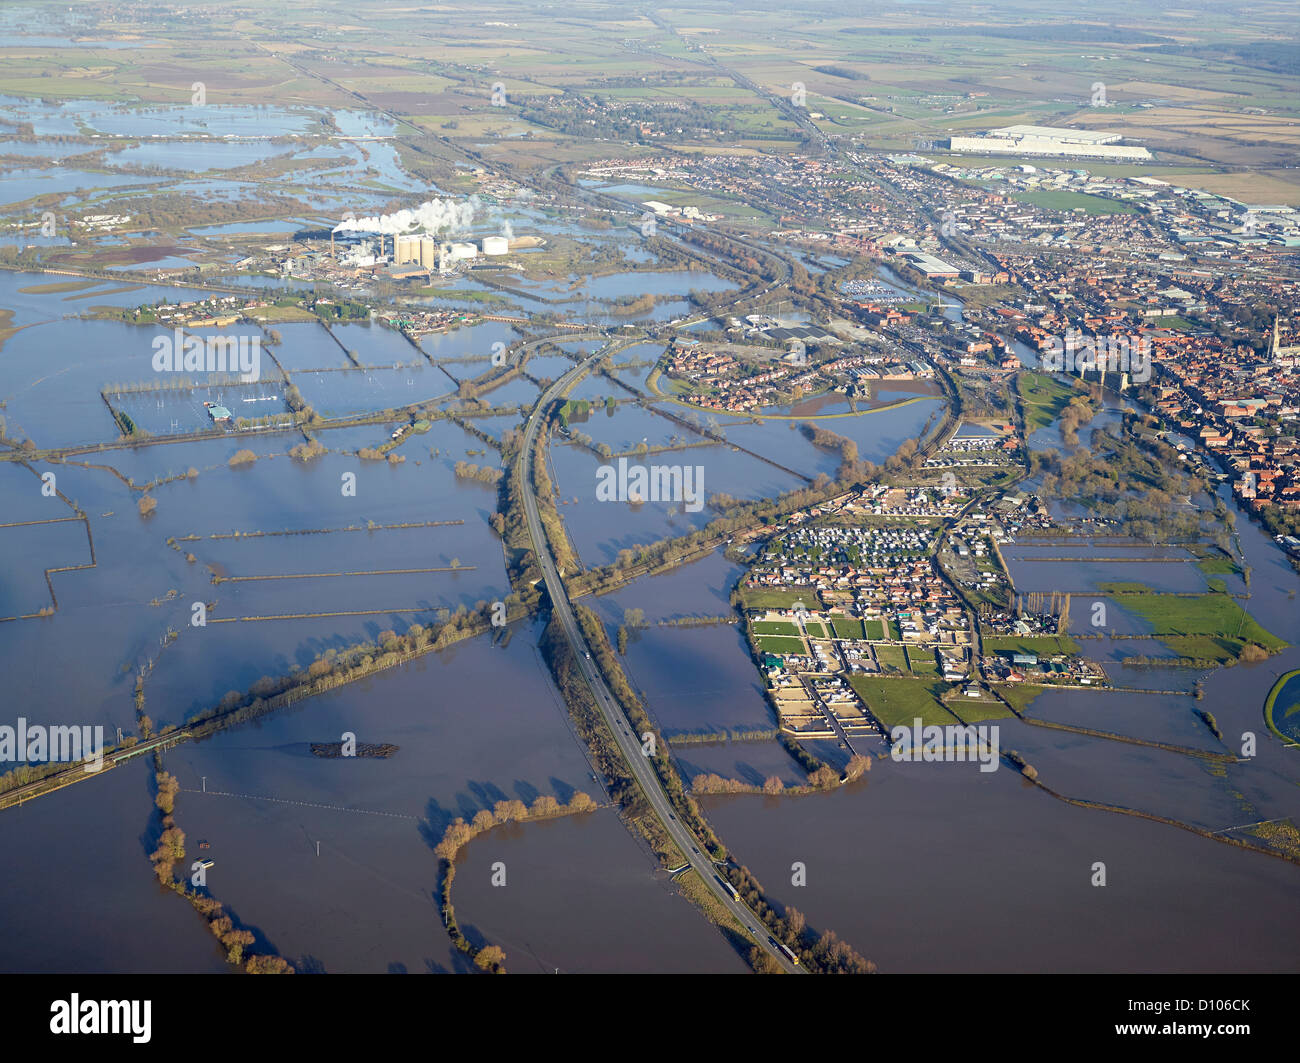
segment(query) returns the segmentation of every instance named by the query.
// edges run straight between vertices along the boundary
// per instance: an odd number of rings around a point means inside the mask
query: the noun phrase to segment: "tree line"
[[[253,933],[236,925],[233,918],[224,912],[222,904],[196,887],[191,888],[184,878],[175,879],[175,866],[185,860],[185,834],[177,825],[174,818],[175,795],[179,790],[179,781],[160,767],[160,759],[155,752],[155,804],[160,813],[162,827],[157,846],[150,858],[160,884],[183,896],[207,922],[210,930],[226,949],[227,961],[251,974],[292,974],[295,970],[285,959],[273,954],[251,954],[246,951],[256,940]]]

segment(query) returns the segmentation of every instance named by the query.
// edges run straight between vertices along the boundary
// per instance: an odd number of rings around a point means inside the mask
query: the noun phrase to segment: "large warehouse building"
[[[1044,156],[1149,160],[1153,157],[1145,147],[1119,144],[1123,134],[1099,131],[1028,125],[1013,125],[992,130],[984,136],[955,136],[949,139],[949,147],[952,151],[985,154],[1011,154],[1025,156]]]

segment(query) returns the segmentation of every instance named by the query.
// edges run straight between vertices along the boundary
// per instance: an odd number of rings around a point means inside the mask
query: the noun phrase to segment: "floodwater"
[[[766,780],[774,776],[780,779],[784,785],[800,785],[806,781],[805,773],[776,740],[747,740],[740,741],[688,742],[679,741],[673,744],[674,755],[684,778],[689,780],[702,773],[716,774],[728,779],[737,779],[749,785],[761,786]]]
[[[739,625],[712,625],[695,627],[655,626],[636,631],[630,636],[625,665],[628,675],[663,733],[669,738],[679,734],[700,734],[730,729],[761,730],[773,726],[772,712],[765,697],[759,673],[748,652],[744,633]]]
[[[139,759],[0,815],[0,842],[7,853],[23,853],[22,860],[9,859],[0,886],[6,918],[0,941],[0,970],[16,973],[212,973],[229,969],[221,949],[202,919],[187,902],[159,886],[147,855],[157,846],[158,828],[148,758]]]
[[[880,463],[895,452],[907,439],[917,439],[943,410],[944,402],[940,399],[926,399],[906,405],[818,422],[819,426],[857,442],[860,459]],[[814,446],[799,430],[800,421],[772,419],[755,424],[739,424],[726,427],[726,435],[729,440],[809,477],[822,473],[834,477],[842,460],[839,450],[827,450]]]
[[[168,767],[182,783],[175,818],[191,837],[211,840],[212,891],[251,921],[282,954],[329,971],[454,970],[458,961],[438,920],[436,844],[449,821],[506,799],[532,800],[541,793],[567,802],[578,789],[603,802],[557,693],[550,687],[535,647],[537,626],[524,624],[504,649],[482,637],[316,698],[167,755]],[[395,743],[400,749],[389,759],[317,759],[309,743],[339,741],[343,732],[354,732],[359,742]]]
[[[496,504],[495,489],[454,477],[457,460],[499,467],[498,454],[449,421],[435,421],[402,443],[403,464],[360,462],[354,451],[387,441],[383,424],[318,432],[329,453],[305,465],[286,455],[301,433],[243,434],[162,446],[118,446],[52,465],[0,466],[6,516],[17,522],[71,516],[70,504],[40,494],[42,471],[88,515],[97,565],[52,574],[59,607],[53,617],[0,624],[0,652],[11,700],[31,722],[88,724],[137,732],[132,693],[136,674],[145,674],[145,709],[157,726],[179,723],[259,679],[306,667],[322,653],[506,595],[501,546],[486,524]],[[166,767],[181,780],[176,819],[192,841],[210,841],[210,887],[265,948],[274,948],[306,970],[452,971],[465,969],[437,920],[435,843],[449,820],[506,798],[569,797],[580,788],[607,804],[540,656],[536,622],[517,624],[502,644],[484,636],[165,755]],[[39,876],[12,876],[2,891],[7,908],[42,933],[11,932],[0,961],[7,969],[226,970],[200,917],[153,885],[147,854],[155,842],[147,760],[141,760],[0,817],[0,829],[24,834],[31,815],[65,827],[70,843],[37,855]],[[537,824],[542,849],[510,858],[524,868],[560,848],[557,882],[582,877],[599,893],[602,868],[625,877],[615,902],[575,926],[555,918],[555,948],[534,936],[536,955],[563,969],[744,969],[735,951],[662,880],[653,860],[607,810],[578,823]],[[10,427],[47,443],[113,440],[117,432],[98,389],[146,377],[155,329],[66,319],[67,293],[20,293],[19,277],[0,275],[19,322],[48,322],[10,338],[2,362]],[[81,520],[4,529],[6,575],[0,594],[5,613],[35,611],[50,603],[44,569],[90,565],[90,547]],[[277,352],[309,398],[344,404],[324,381],[354,378],[368,371],[308,372],[340,365],[341,347],[318,325],[284,325]],[[397,354],[422,361],[408,372],[448,379],[396,333],[372,326],[336,326],[344,341],[381,366]],[[344,730],[401,747],[395,759],[344,764],[310,756],[310,742],[337,740]],[[77,882],[88,860],[116,916],[109,922],[55,916],[76,907],[57,882]],[[502,936],[520,970],[519,919],[537,910],[478,912],[466,877],[464,923]],[[189,408],[205,389],[166,393],[160,412],[141,394],[122,400],[145,421]],[[77,666],[50,680],[49,663],[68,645],[78,645]],[[655,917],[617,930],[628,894]],[[439,337],[438,352],[452,357],[471,346],[469,332]],[[478,343],[516,338],[493,324],[472,338]],[[115,295],[128,304],[170,290],[138,288]],[[135,507],[146,488],[159,505],[147,519]],[[258,460],[234,469],[229,459],[245,448]],[[339,490],[343,474],[356,475],[355,496]],[[198,602],[207,603],[205,626],[190,623]],[[393,400],[362,393],[366,406]]]
[[[1007,768],[983,775],[971,764],[899,764],[878,760],[864,781],[834,793],[781,799],[744,796],[704,799],[709,819],[737,861],[749,867],[776,900],[802,910],[815,930],[832,929],[885,972],[1179,972],[1294,971],[1298,963],[1294,927],[1300,911],[1296,866],[1272,857],[1220,844],[1160,823],[1070,806],[1039,791]],[[806,864],[807,886],[791,886],[791,864]],[[1097,862],[1105,864],[1106,886],[1092,886]]]
[[[5,171],[3,182],[3,191],[0,195],[0,204],[15,204],[40,196],[76,194],[80,196],[105,189],[138,186],[145,188],[162,180],[162,177],[148,177],[132,174],[120,174],[63,168],[52,170],[19,168]]]
[[[453,899],[467,935],[503,946],[510,971],[736,971],[744,966],[727,940],[688,906],[610,809],[537,649],[539,623],[518,622],[503,641],[483,636],[164,755],[181,784],[176,816],[191,841],[211,843],[211,890],[259,939],[308,971],[464,971],[438,920],[436,842],[449,821],[506,799],[590,792],[600,812],[493,831],[463,852]],[[59,603],[54,616],[0,623],[0,657],[12,706],[33,722],[88,723],[135,732],[134,678],[145,675],[145,710],[158,725],[178,723],[260,679],[307,667],[321,654],[506,594],[503,548],[488,526],[496,489],[454,477],[457,460],[499,467],[498,454],[452,423],[437,420],[397,449],[404,463],[362,462],[355,451],[386,442],[391,425],[320,430],[328,454],[306,465],[287,456],[302,433],[239,434],[178,445],[122,447],[28,470],[0,462],[6,523],[70,516],[68,503],[39,493],[41,472],[88,515],[97,566],[81,521],[1,529],[0,616]],[[801,907],[814,927],[835,929],[884,970],[1295,970],[1296,867],[1153,821],[1061,803],[1011,771],[881,761],[855,786],[804,798],[709,798],[705,803],[718,834],[780,902]],[[1018,748],[1059,791],[1244,836],[1242,825],[1300,815],[1295,756],[1264,729],[1262,701],[1280,671],[1300,666],[1300,645],[1275,657],[1204,676],[1203,696],[1051,690],[1029,706],[1029,718],[1219,754],[1259,746],[1234,764],[1008,720],[1002,746]],[[200,917],[154,885],[147,858],[158,829],[144,758],[0,816],[12,850],[29,854],[0,888],[10,922],[0,956],[4,970],[226,970]],[[9,435],[50,446],[114,440],[118,431],[99,389],[152,378],[153,329],[64,318],[99,303],[130,306],[197,291],[105,282],[71,293],[21,292],[50,278],[0,272],[0,303],[25,325],[0,351],[0,391]],[[720,554],[587,602],[614,632],[629,607],[643,609],[650,626],[631,634],[625,661],[630,680],[666,736],[769,730],[775,723],[739,625],[659,626],[686,616],[725,616],[741,568]],[[759,422],[717,415],[730,444],[669,450],[646,461],[703,467],[705,494],[769,497],[837,469],[841,455],[814,447],[796,427],[807,418],[856,442],[860,458],[879,462],[935,425],[944,405],[930,385],[881,387],[871,405],[914,397],[910,404],[859,414],[840,396],[820,396]],[[377,324],[281,325],[276,355],[319,413],[366,412],[446,394],[499,344],[520,338],[506,322],[408,340]],[[322,112],[305,108],[137,108],[98,102],[36,103],[0,97],[0,117],[22,115],[44,137],[92,130],[144,141],[109,159],[190,171],[235,167],[282,153],[269,137],[311,131]],[[621,550],[705,525],[714,512],[656,503],[594,505],[595,456],[558,441],[549,452],[563,519],[585,564],[612,561]],[[664,320],[690,311],[687,293],[733,287],[705,270],[628,270],[582,284],[518,282],[522,307],[625,324],[608,301],[648,293],[669,298],[638,319]],[[356,192],[360,181],[411,190],[391,144],[335,142],[294,157],[343,160],[325,172],[285,174],[281,190],[306,189],[319,207],[386,203],[388,191]],[[1015,548],[1019,589],[1092,591],[1103,579],[1137,579],[1162,589],[1205,589],[1205,576],[1189,562],[1028,561],[1036,547]],[[1252,576],[1248,609],[1269,631],[1300,644],[1299,580],[1278,548],[1241,515],[1238,529]],[[674,745],[680,771],[799,783],[803,773],[773,740]],[[21,149],[34,163],[6,174],[10,196],[98,191],[152,179],[34,165],[64,151],[48,142]],[[652,409],[625,405],[573,425],[616,450],[699,439]],[[1200,676],[1120,669],[1118,658],[1150,651],[1151,639],[1085,641],[1129,685],[1184,690]],[[155,436],[202,418],[199,391],[123,402]],[[314,758],[309,746],[344,734],[401,747],[392,760]],[[391,136],[392,123],[378,114],[337,113],[343,136]],[[177,182],[188,194],[233,199],[250,186],[219,177]],[[1110,633],[1144,635],[1150,626],[1110,600]],[[537,388],[518,380],[488,395],[493,403],[530,402]],[[592,375],[572,397],[627,397],[622,387]],[[572,363],[550,355],[529,360],[532,376],[556,376]],[[539,231],[564,232],[568,222],[521,211]],[[848,753],[818,741],[808,748],[838,765]],[[1064,445],[1052,427],[1030,439],[1038,449]],[[619,360],[657,358],[660,346],[642,343]],[[793,861],[807,863],[808,886],[788,886]],[[276,231],[238,222],[199,234]],[[495,435],[519,423],[513,415],[480,424]],[[159,508],[147,518],[136,509],[145,487]],[[490,885],[494,862],[507,865],[508,886]],[[258,455],[252,466],[229,467],[241,448]],[[1112,403],[1079,437],[1117,417]],[[207,624],[192,624],[195,603],[207,603]],[[1096,862],[1106,864],[1107,885],[1092,886]],[[86,904],[86,875],[103,905]],[[1196,709],[1214,714],[1221,740]],[[643,387],[645,368],[623,377]]]
[[[720,931],[707,924],[657,867],[653,856],[632,836],[609,808],[590,814],[498,828],[470,843],[458,864],[452,897],[463,933],[478,945],[487,941],[503,948],[510,973],[743,973],[749,967]],[[505,875],[505,886],[493,886],[494,868]]]
[[[691,291],[714,293],[734,289],[732,283],[705,270],[652,270],[648,269],[614,273],[587,279],[576,287],[572,283],[574,278],[538,282],[516,277],[502,278],[509,290],[505,293],[515,305],[526,311],[552,313],[577,317],[582,320],[611,325],[649,320],[665,321],[688,312],[691,305],[686,298]],[[614,305],[618,300],[631,300],[647,294],[661,299],[648,311],[629,314],[619,312]]]

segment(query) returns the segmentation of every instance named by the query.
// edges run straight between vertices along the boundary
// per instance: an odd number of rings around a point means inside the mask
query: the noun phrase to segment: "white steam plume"
[[[413,209],[405,209],[389,215],[345,219],[336,226],[332,232],[359,231],[389,235],[415,232],[438,233],[445,230],[458,231],[466,229],[472,224],[478,203],[476,195],[462,202],[435,199]]]

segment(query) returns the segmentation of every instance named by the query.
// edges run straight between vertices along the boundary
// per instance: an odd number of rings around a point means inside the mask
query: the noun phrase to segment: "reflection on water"
[[[458,862],[453,897],[461,928],[474,943],[492,942],[506,950],[506,968],[513,973],[685,972],[743,973],[748,965],[717,929],[704,920],[655,867],[656,861],[627,831],[610,808],[586,815],[498,828],[472,842]],[[505,863],[506,887],[492,887],[493,863]]]
[[[1007,769],[983,775],[966,764],[899,764],[879,760],[864,782],[834,793],[794,799],[709,798],[704,801],[711,821],[738,861],[748,865],[775,898],[804,912],[813,927],[833,929],[885,972],[947,972],[1294,971],[1296,964],[1295,936],[1285,931],[1300,917],[1295,865],[1214,842],[1162,824],[1069,806],[1044,794]],[[789,886],[792,861],[807,864],[807,886]],[[1091,886],[1094,862],[1106,863],[1107,886]]]

